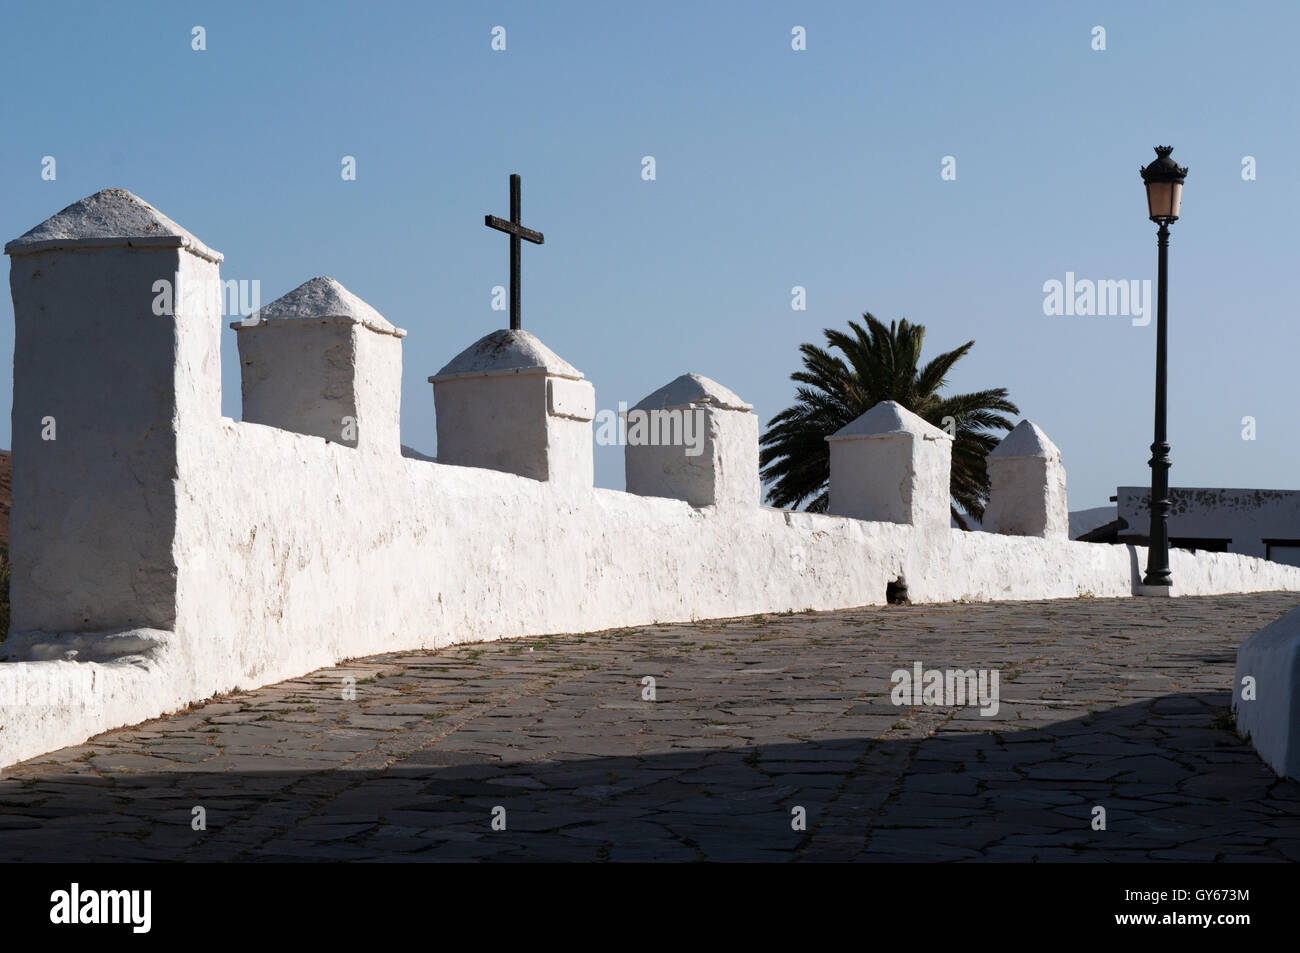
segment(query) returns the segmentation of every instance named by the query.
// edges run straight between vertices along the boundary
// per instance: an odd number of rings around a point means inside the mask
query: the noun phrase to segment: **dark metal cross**
[[[544,238],[542,233],[526,228],[520,224],[521,212],[521,180],[519,174],[510,174],[510,220],[506,221],[496,216],[485,215],[485,223],[488,227],[510,234],[510,330],[521,330],[521,247],[520,240],[524,239],[536,244],[543,244]]]

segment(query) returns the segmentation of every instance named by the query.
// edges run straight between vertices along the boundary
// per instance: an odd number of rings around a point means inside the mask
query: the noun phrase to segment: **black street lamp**
[[[1167,402],[1167,264],[1169,238],[1168,225],[1178,219],[1183,183],[1188,170],[1177,165],[1170,156],[1173,146],[1156,146],[1157,160],[1139,170],[1145,185],[1150,219],[1158,224],[1157,343],[1154,439],[1150,464],[1152,474],[1148,562],[1143,582],[1143,587],[1162,587],[1166,594],[1173,583],[1169,563],[1167,516],[1170,507],[1168,472],[1171,465],[1166,424]]]

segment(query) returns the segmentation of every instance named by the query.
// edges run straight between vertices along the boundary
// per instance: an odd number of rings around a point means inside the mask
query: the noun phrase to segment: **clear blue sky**
[[[490,288],[507,281],[507,240],[482,226],[484,213],[507,214],[507,173],[523,174],[525,223],[546,233],[545,247],[524,247],[524,325],[593,380],[600,409],[633,402],[688,369],[714,378],[753,402],[764,423],[791,401],[798,345],[865,312],[925,324],[929,353],[977,340],[949,383],[960,391],[1000,385],[1063,449],[1073,509],[1104,504],[1117,486],[1149,481],[1155,323],[1135,328],[1127,317],[1045,317],[1042,284],[1052,278],[1155,279],[1156,248],[1137,171],[1160,142],[1191,170],[1171,249],[1171,433],[1174,485],[1296,487],[1297,236],[1297,4],[1107,3],[410,3],[262,3],[5,4],[0,22],[0,234],[11,239],[73,201],[110,185],[131,189],[226,255],[223,278],[260,279],[264,304],[316,274],[332,275],[406,330],[402,439],[427,453],[435,449],[430,373],[506,318],[490,309]],[[239,417],[239,383],[233,331],[223,330],[224,413]],[[0,321],[0,394],[11,395],[12,302],[4,295]],[[597,447],[597,484],[623,487],[621,448]],[[807,311],[790,309],[792,285],[807,287]],[[489,49],[494,25],[507,28],[507,51]],[[341,180],[343,155],[357,157],[357,181]],[[807,51],[791,50],[792,26],[807,28]],[[940,180],[942,156],[956,157],[957,180]],[[1242,156],[1257,158],[1258,180],[1242,181]],[[641,180],[643,155],[657,159],[657,181]],[[41,180],[44,155],[57,158],[57,181]],[[206,28],[206,52],[191,50],[192,26]],[[1245,415],[1257,418],[1257,440],[1240,439]],[[1091,49],[1095,25],[1106,28],[1106,51]],[[9,446],[9,414],[2,417],[0,445]]]

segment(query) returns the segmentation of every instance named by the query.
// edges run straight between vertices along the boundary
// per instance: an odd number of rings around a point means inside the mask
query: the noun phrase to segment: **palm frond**
[[[849,320],[848,330],[824,329],[826,348],[806,343],[799,347],[803,367],[792,374],[796,402],[772,417],[760,439],[760,470],[770,505],[825,512],[829,502],[829,449],[825,439],[883,400],[893,400],[935,425],[954,433],[950,487],[952,518],[957,525],[968,530],[967,516],[982,519],[988,496],[987,455],[1014,424],[1007,416],[1021,413],[1003,387],[962,394],[940,394],[954,365],[973,350],[974,340],[940,354],[920,367],[926,327],[901,319],[886,325],[869,312],[863,313],[861,322]]]

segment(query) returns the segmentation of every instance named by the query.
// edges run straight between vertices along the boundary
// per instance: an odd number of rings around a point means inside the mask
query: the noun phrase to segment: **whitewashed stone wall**
[[[191,269],[215,277],[218,256],[129,192],[112,192],[86,199],[8,246],[17,323],[14,417],[14,632],[0,652],[0,766],[83,740],[100,731],[157,716],[220,692],[253,688],[360,655],[465,642],[782,611],[884,604],[887,584],[904,575],[912,602],[1133,595],[1145,557],[1142,549],[977,533],[740,505],[707,505],[606,490],[552,469],[562,458],[548,457],[541,477],[522,476],[508,453],[490,469],[414,459],[361,439],[356,446],[219,416],[219,312],[210,300],[193,302],[176,321],[150,315],[151,285],[160,272]],[[1176,594],[1300,589],[1300,569],[1236,555],[1172,553]],[[589,432],[585,403],[565,417],[542,387],[514,394],[516,412],[542,429],[561,418]],[[121,377],[124,366],[153,390],[127,391],[128,420],[109,426],[123,408],[73,399]],[[62,415],[57,442],[40,442],[38,420],[50,407]],[[101,382],[79,379],[100,372],[105,347],[117,363]],[[461,425],[471,434],[474,405],[457,397]],[[559,376],[502,373],[503,381]]]
[[[1249,636],[1239,648],[1233,690],[1233,704],[1238,732],[1253,745],[1262,758],[1281,776],[1300,779],[1300,608]]]

